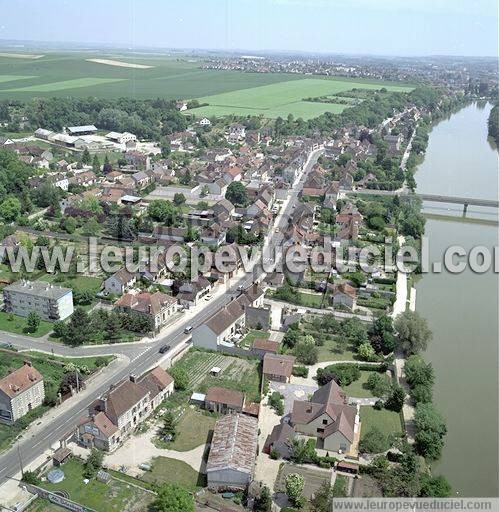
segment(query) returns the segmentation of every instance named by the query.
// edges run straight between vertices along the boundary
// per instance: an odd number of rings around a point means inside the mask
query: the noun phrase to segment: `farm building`
[[[266,379],[281,382],[289,382],[292,374],[293,367],[295,360],[294,356],[274,354],[267,352],[263,358],[263,375]]]
[[[216,491],[229,490],[245,490],[252,479],[256,459],[258,444],[258,420],[250,416],[239,414],[230,414],[220,418],[216,423],[206,469],[209,488]]]

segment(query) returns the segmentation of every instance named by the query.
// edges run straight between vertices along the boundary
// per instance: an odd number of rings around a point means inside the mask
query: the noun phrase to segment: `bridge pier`
[[[466,215],[469,204],[470,203],[464,202],[463,209],[463,217],[467,216]]]

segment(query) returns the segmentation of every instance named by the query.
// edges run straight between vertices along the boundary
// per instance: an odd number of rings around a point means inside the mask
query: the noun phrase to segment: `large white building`
[[[14,371],[0,380],[0,422],[11,424],[28,413],[28,412],[42,404],[45,396],[43,378],[41,374],[29,363],[25,363],[22,367]]]
[[[55,286],[46,282],[21,280],[6,286],[3,290],[3,295],[5,311],[11,313],[21,316],[26,317],[33,311],[37,313],[43,320],[52,321],[63,320],[71,315],[74,311],[73,304],[73,296],[72,289]]]

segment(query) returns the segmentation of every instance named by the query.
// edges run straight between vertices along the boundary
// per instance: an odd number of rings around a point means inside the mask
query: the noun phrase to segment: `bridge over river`
[[[499,201],[495,200],[484,199],[465,197],[438,195],[413,193],[405,189],[400,189],[392,191],[369,189],[362,189],[364,190],[348,191],[347,195],[374,195],[407,197],[412,196],[418,197],[424,201],[458,204],[463,205],[463,215],[466,214],[468,205],[494,208],[499,208]]]

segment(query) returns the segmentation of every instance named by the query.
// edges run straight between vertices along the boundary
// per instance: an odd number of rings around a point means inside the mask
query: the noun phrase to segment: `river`
[[[425,274],[417,285],[417,309],[428,321],[434,336],[425,356],[434,366],[437,380],[434,390],[434,401],[446,418],[448,431],[442,458],[433,468],[435,474],[443,474],[448,478],[455,492],[462,496],[498,496],[498,320],[499,306],[498,302],[499,278],[492,270],[484,274],[476,274],[468,269],[459,275],[445,272]],[[464,108],[433,128],[424,161],[415,174],[418,192],[479,198],[498,199],[498,153],[487,139],[487,122],[491,105],[481,106],[475,104]],[[441,256],[444,250],[451,245],[460,245],[467,249],[477,245],[491,247],[499,245],[499,227],[493,222],[498,220],[498,212],[476,207],[469,207],[468,216],[486,221],[474,223],[461,221],[462,209],[457,205],[436,205],[424,204],[424,212],[432,215],[426,223],[426,234],[429,238],[431,261],[442,261]],[[438,219],[434,214],[445,214],[446,219]]]

